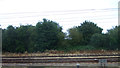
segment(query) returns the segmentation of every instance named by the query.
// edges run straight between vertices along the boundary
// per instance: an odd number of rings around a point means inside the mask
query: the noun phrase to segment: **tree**
[[[58,41],[56,49],[61,49],[66,48],[67,44],[67,42],[65,38],[66,36],[66,34],[62,32],[59,32],[57,36],[58,37]]]
[[[97,34],[93,34],[91,38],[90,45],[91,45],[99,49],[100,48],[105,49],[109,49],[109,44],[110,40],[109,42],[109,36],[105,34],[101,34],[95,33]]]
[[[36,50],[41,51],[43,51],[47,49],[49,50],[52,49],[56,49],[56,45],[57,45],[59,39],[58,35],[61,31],[62,33],[62,28],[59,26],[60,25],[55,22],[45,19],[43,19],[43,22],[38,22],[36,26],[37,38],[36,46]]]
[[[120,40],[120,24],[118,27],[118,48],[120,51],[120,42],[119,44]]]
[[[55,22],[45,19],[43,19],[43,22],[39,22],[35,25],[37,26],[27,25],[20,25],[20,27],[18,27],[8,26],[7,29],[4,29],[2,30],[3,34],[3,51],[6,52],[11,52],[24,53],[25,51],[30,52],[34,52],[41,51],[41,52],[47,49],[48,50],[55,49],[61,45],[65,44],[61,41],[64,41],[65,34],[62,31],[62,27],[58,24]]]
[[[120,26],[116,26],[116,27],[109,30],[108,31],[107,35],[108,34],[110,38],[110,48],[114,50],[116,49],[120,49],[119,41],[120,35],[119,37],[120,32],[119,34]]]
[[[94,23],[89,21],[86,21],[82,23],[81,26],[78,26],[79,31],[82,33],[84,40],[84,44],[87,45],[90,41],[91,36],[96,33],[97,33],[101,34],[103,29],[99,27],[95,24]]]
[[[83,36],[81,32],[80,33],[77,27],[74,27],[68,30],[69,34],[69,39],[71,44],[74,45],[78,45],[82,44],[83,40]]]
[[[16,29],[11,25],[6,28],[8,29],[4,29],[3,32],[3,37],[2,35],[3,41],[3,47],[2,45],[3,49],[2,47],[3,51],[4,53],[4,51],[11,52],[15,52],[15,49],[17,45],[16,42],[16,37],[17,39],[16,33]]]
[[[24,51],[32,52],[34,48],[34,44],[36,43],[34,43],[35,39],[34,40],[35,36],[34,33],[35,33],[34,29],[35,31],[35,27],[31,25],[25,25],[27,26],[21,25],[20,27],[16,29],[17,31],[17,37],[16,44],[17,42],[16,52],[26,52]]]

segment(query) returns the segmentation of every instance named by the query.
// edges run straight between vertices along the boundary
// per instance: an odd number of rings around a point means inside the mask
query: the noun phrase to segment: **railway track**
[[[84,55],[72,54],[60,54],[62,55],[57,55],[51,56],[47,55],[39,56],[4,56],[1,58],[24,58],[28,57],[26,58],[31,57],[87,57],[94,56],[92,57],[101,56],[109,56],[107,57],[112,56],[120,56],[120,54],[91,54],[87,55],[83,54]]]
[[[99,63],[100,59],[106,59],[108,63],[119,63],[120,61],[120,55],[118,54],[114,54],[116,55],[65,55],[51,56],[8,56],[10,57],[6,56],[2,57],[2,63]]]

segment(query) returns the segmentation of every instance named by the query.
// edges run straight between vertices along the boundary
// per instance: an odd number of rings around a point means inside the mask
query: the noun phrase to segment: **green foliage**
[[[11,52],[15,52],[15,50],[14,50],[16,47],[17,46],[16,41],[17,35],[16,37],[16,32],[15,28],[11,25],[9,26],[8,26],[6,30],[4,28],[3,32],[3,36],[2,34],[3,40],[3,51]]]
[[[20,27],[14,27],[11,25],[6,28],[8,29],[2,29],[2,36],[3,44],[2,48],[3,52],[15,52],[19,53],[30,52],[44,52],[46,50],[54,50],[71,51],[88,50],[104,49],[111,50],[120,50],[120,26],[116,26],[116,27],[111,29],[105,34],[102,33],[102,28],[98,27],[97,25],[92,22],[86,21],[84,22],[79,26],[74,27],[69,29],[68,32],[70,34],[66,35],[68,34],[62,32],[62,27],[57,23],[56,22],[45,19],[42,20],[44,21],[36,23],[36,26],[28,25],[20,25]]]
[[[110,43],[108,35],[103,34],[99,34],[98,33],[94,34],[91,38],[90,44],[97,48],[108,48],[109,47],[109,43]]]
[[[120,24],[118,27],[118,48],[120,51]]]
[[[83,43],[83,36],[81,32],[80,33],[77,27],[74,27],[68,30],[69,34],[69,40],[70,44],[75,45],[79,45]]]
[[[33,40],[35,35],[32,34],[36,32],[34,31],[35,27],[31,25],[25,25],[27,26],[21,25],[20,27],[16,29],[17,31],[17,45],[20,45],[16,48],[18,51],[18,53],[20,49],[21,51],[21,48],[24,53],[25,51],[32,52],[30,51],[34,49],[30,48],[34,45],[32,43],[35,41]]]
[[[8,26],[8,28],[3,30],[3,51],[12,52],[22,52],[29,51],[30,52],[32,48],[30,47],[34,45],[32,43],[35,41],[31,39],[35,39],[34,38],[33,32],[34,33],[33,29],[34,27],[30,25],[26,25],[26,26],[21,25],[20,27],[15,28],[12,26]]]
[[[91,36],[96,33],[97,33],[101,34],[103,29],[99,27],[95,24],[92,22],[86,21],[82,23],[81,26],[78,26],[79,31],[82,33],[84,40],[84,44],[87,45],[90,41]]]
[[[62,35],[62,29],[58,24],[54,22],[49,20],[43,19],[43,22],[38,22],[36,26],[37,38],[38,38],[36,43],[37,47],[36,45],[36,50],[44,51],[45,49],[49,50],[52,49],[56,49],[58,41],[59,41],[59,39],[58,34],[59,36],[61,32]]]
[[[119,35],[120,33],[118,33],[120,29],[120,26],[116,26],[115,28],[108,30],[108,31],[107,35],[108,33],[110,40],[110,49],[115,49],[113,50],[118,49],[120,49],[120,47],[119,43],[120,39],[119,40],[120,36]]]
[[[90,45],[85,45],[87,46],[83,45],[79,46],[75,45],[77,46],[69,46],[67,49],[66,47],[67,51],[74,51],[87,50],[95,50],[96,48]]]

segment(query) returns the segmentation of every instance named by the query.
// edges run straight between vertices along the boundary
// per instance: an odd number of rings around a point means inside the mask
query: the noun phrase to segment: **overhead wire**
[[[15,14],[22,14],[35,13],[56,13],[60,12],[58,13],[63,12],[68,12],[66,13],[70,12],[74,12],[72,11],[77,12],[83,12],[81,11],[86,12],[92,11],[99,12],[102,10],[103,11],[104,10],[105,11],[109,11],[107,10],[112,11],[118,10],[118,8],[106,8],[104,9],[88,9],[76,10],[66,10],[62,11],[64,10],[54,11],[48,11],[36,12],[19,12],[7,13],[0,13],[0,15],[4,15]]]
[[[75,14],[79,15],[83,14],[82,15],[84,14],[80,12],[81,13],[68,13],[56,14],[48,14],[50,13],[46,14],[42,14],[32,15],[20,16],[9,17],[9,16],[6,18],[4,18],[4,16],[1,18],[0,19],[6,19],[19,18],[23,18],[34,17],[47,16],[48,16],[61,15],[75,15]],[[88,13],[87,11],[88,15],[90,12]],[[99,13],[98,12],[98,14],[99,14]],[[104,14],[104,16],[105,16],[105,15]]]
[[[117,8],[106,8],[104,9],[90,9],[76,10],[71,10],[57,11],[51,11],[37,12],[22,12],[8,13],[0,13],[0,15],[4,15],[2,16],[7,15],[13,15],[17,14],[17,15],[22,14],[34,14],[30,16],[26,16],[14,17],[4,18],[0,18],[1,19],[10,19],[23,18],[35,17],[39,17],[53,15],[60,15],[65,16],[63,15],[68,15],[72,14],[73,15],[78,14],[82,14],[92,12],[109,12],[116,11],[119,9]],[[93,19],[89,19],[92,20],[100,20],[111,19],[116,18],[116,15],[115,17],[112,15],[102,15],[104,16],[100,15],[102,16],[92,16],[95,17],[99,17],[95,19],[96,18]],[[77,18],[81,19],[78,17],[70,17],[72,18],[69,17],[67,18],[62,19],[64,18],[59,18],[63,21],[58,21],[61,22],[67,22],[76,21],[79,19]],[[101,17],[105,16],[103,17],[108,16],[112,16],[110,17],[100,19],[102,18]],[[22,22],[26,21],[26,20],[21,20],[24,21]],[[43,14],[39,14],[42,13],[43,13]],[[49,13],[47,14],[44,13]],[[38,15],[34,15],[35,14],[36,14]],[[30,21],[30,20],[27,20],[28,21]],[[11,21],[14,22],[16,21]],[[58,17],[57,19],[59,19]],[[31,22],[32,21],[33,21],[32,19]],[[68,21],[65,21],[66,20]]]

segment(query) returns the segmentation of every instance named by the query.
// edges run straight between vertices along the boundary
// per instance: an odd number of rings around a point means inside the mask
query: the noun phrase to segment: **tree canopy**
[[[97,33],[101,34],[103,29],[99,27],[95,24],[94,23],[89,21],[86,21],[82,23],[81,26],[78,26],[79,32],[81,32],[83,35],[85,45],[86,43],[87,45],[90,41],[91,36],[96,33]]]
[[[2,36],[3,44],[2,48],[3,52],[14,52],[18,53],[31,52],[43,52],[47,50],[63,50],[67,51],[74,50],[89,50],[98,49],[115,50],[120,50],[120,26],[116,26],[116,27],[109,30],[108,31],[106,34],[102,33],[103,28],[96,26],[98,25],[92,22],[88,21],[83,22],[81,25],[73,27],[73,28],[68,29],[68,34],[62,32],[62,27],[57,23],[53,21],[45,19],[43,19],[43,21],[37,23],[35,26],[31,25],[20,25],[20,27],[15,27],[11,25],[9,25],[6,29],[2,29]]]

